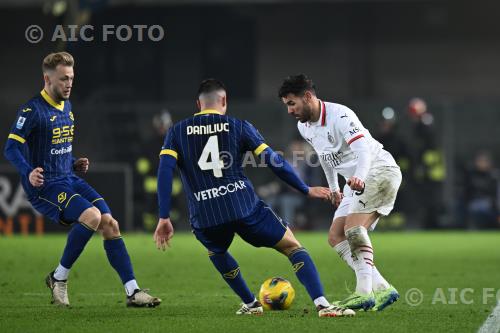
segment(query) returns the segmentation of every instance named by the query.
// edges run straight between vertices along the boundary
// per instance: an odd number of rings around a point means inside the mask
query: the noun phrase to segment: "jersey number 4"
[[[210,136],[203,150],[199,160],[198,164],[201,170],[212,170],[214,177],[218,178],[222,177],[222,168],[224,168],[224,162],[220,159],[220,155],[218,143],[218,138],[215,134],[214,136]]]

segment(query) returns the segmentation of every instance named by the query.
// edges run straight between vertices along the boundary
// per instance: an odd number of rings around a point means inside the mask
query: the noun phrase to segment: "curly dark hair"
[[[303,96],[306,91],[311,91],[315,96],[316,92],[316,87],[312,80],[308,78],[305,74],[299,74],[297,75],[292,75],[285,78],[279,90],[278,95],[280,99],[287,96],[288,94],[292,94],[298,96]]]

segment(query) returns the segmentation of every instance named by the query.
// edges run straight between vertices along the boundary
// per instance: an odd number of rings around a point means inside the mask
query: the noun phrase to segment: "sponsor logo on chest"
[[[332,167],[335,167],[341,164],[343,160],[344,153],[341,151],[337,151],[339,152],[333,152],[323,153],[319,155],[322,160]]]

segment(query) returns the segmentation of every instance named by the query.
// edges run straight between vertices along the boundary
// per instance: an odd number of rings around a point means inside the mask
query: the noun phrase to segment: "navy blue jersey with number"
[[[205,110],[174,125],[167,134],[160,155],[168,154],[176,158],[181,177],[188,200],[190,222],[194,228],[206,228],[233,221],[247,217],[254,212],[260,200],[257,196],[251,183],[243,173],[242,160],[246,152],[251,151],[258,156],[267,146],[259,133],[249,122],[237,119],[220,113],[214,110]]]
[[[40,94],[34,97],[20,108],[15,122],[8,137],[9,140],[15,140],[23,144],[23,155],[28,164],[33,168],[42,167],[45,183],[60,180],[73,174],[72,166],[73,164],[72,145],[74,134],[74,118],[69,101],[64,101],[60,103],[56,103],[43,89]],[[29,184],[28,175],[21,175],[23,187],[30,198],[37,191]]]

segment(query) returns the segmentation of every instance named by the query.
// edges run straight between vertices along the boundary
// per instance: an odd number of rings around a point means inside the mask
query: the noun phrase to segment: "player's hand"
[[[363,191],[365,186],[365,184],[362,180],[358,178],[353,176],[354,177],[350,177],[347,181],[348,187],[349,185],[351,189],[357,191]]]
[[[41,167],[36,167],[29,175],[29,180],[32,186],[37,187],[43,186],[44,182],[43,170],[44,171]]]
[[[74,170],[80,172],[85,173],[88,171],[89,167],[89,162],[88,158],[80,158],[76,160],[73,166]]]
[[[343,198],[343,193],[340,192],[340,190],[334,190],[336,191],[332,191],[330,195],[330,200],[333,206],[336,208],[339,206]]]
[[[174,230],[171,222],[169,218],[164,219],[160,218],[156,229],[153,237],[155,242],[158,249],[165,251],[166,246],[170,247],[170,241],[174,234]]]
[[[323,187],[309,187],[308,197],[312,198],[321,199],[329,202],[331,193],[329,188]]]

